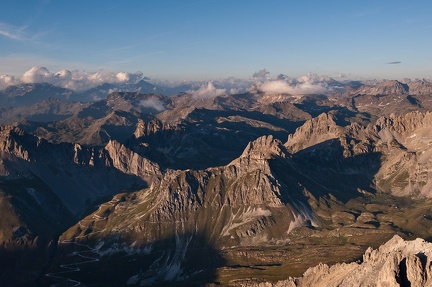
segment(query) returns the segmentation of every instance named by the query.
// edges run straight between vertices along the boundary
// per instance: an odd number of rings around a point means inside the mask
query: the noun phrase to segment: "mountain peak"
[[[372,95],[403,95],[408,94],[409,90],[409,89],[408,85],[400,82],[396,80],[385,80],[378,83],[374,86],[373,87],[369,86],[364,86],[360,88],[360,89],[356,91],[357,94]]]
[[[331,114],[323,113],[319,115],[319,116],[306,121],[302,126],[296,129],[295,133],[288,136],[288,140],[285,145],[290,152],[294,153],[300,150],[314,145],[325,141],[331,139],[337,138],[343,129],[343,128],[337,125],[335,121],[335,116]]]
[[[277,156],[286,156],[287,153],[281,141],[277,139],[273,138],[273,135],[265,136],[260,137],[254,141],[250,142],[245,149],[241,156],[241,158],[247,157],[253,159],[271,159]]]

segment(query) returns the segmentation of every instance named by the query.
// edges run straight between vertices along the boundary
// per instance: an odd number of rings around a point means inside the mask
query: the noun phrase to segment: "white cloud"
[[[14,76],[6,75],[0,75],[0,89],[6,88],[7,87],[11,85],[15,85],[18,81],[16,80]]]
[[[187,92],[191,93],[194,98],[210,98],[227,94],[226,89],[219,89],[214,86],[213,82],[209,81],[208,83],[203,85],[197,90],[191,90]]]
[[[143,74],[141,72],[129,73],[125,72],[115,73],[101,70],[93,73],[88,73],[78,70],[71,71],[64,69],[52,74],[46,67],[39,66],[35,66],[23,73],[23,75],[17,80],[10,76],[4,75],[0,75],[0,89],[4,89],[6,86],[22,83],[49,83],[57,86],[75,90],[86,90],[104,83],[119,84],[131,84],[136,83],[143,78]]]
[[[129,77],[129,73],[123,72],[119,72],[116,76],[117,80],[120,82],[128,82],[130,78]]]
[[[229,90],[229,94],[233,95],[238,94],[244,93],[245,91],[244,89],[236,88],[232,88]]]
[[[38,67],[33,67],[29,70],[24,73],[21,78],[21,81],[25,83],[32,83],[47,82],[51,82],[53,78],[53,75],[49,72],[48,68],[36,66]]]
[[[291,86],[286,82],[281,80],[276,80],[278,81],[271,81],[263,83],[259,88],[260,90],[266,94],[291,94],[293,91],[293,87]]]
[[[152,108],[160,112],[166,109],[162,101],[155,97],[153,97],[140,101],[140,105],[144,106],[142,107]]]
[[[264,79],[266,79],[267,75],[270,74],[266,69],[261,69],[263,70],[260,70],[256,72],[253,74],[253,78]]]
[[[295,95],[314,94],[320,94],[329,92],[332,89],[329,87],[327,82],[331,80],[331,78],[325,77],[320,77],[314,74],[308,74],[294,80],[287,77],[278,76],[278,80],[273,80],[262,83],[258,88],[262,93],[268,94],[291,94]]]
[[[72,72],[68,70],[64,69],[54,74],[54,77],[58,79],[71,79],[72,77]]]

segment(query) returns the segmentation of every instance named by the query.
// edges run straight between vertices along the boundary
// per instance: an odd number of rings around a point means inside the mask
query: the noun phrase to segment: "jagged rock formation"
[[[288,150],[292,153],[294,153],[298,151],[331,139],[337,138],[342,132],[343,128],[337,125],[333,116],[329,114],[323,113],[315,118],[306,121],[302,126],[297,129],[295,133],[288,136],[288,140],[286,146]]]
[[[432,244],[421,239],[417,239],[413,241],[405,241],[396,234],[393,238],[376,250],[369,248],[364,255],[362,263],[344,263],[331,266],[323,264],[310,268],[304,273],[303,277],[293,279],[293,278],[275,283],[262,283],[256,284],[248,282],[244,284],[240,283],[236,286],[283,287],[328,287],[337,286],[352,287],[369,286],[373,287],[396,286],[432,286]]]
[[[1,163],[0,168],[1,176],[9,180],[27,179],[36,178],[45,183],[58,196],[65,206],[74,214],[79,214],[87,207],[86,205],[104,196],[111,196],[120,191],[137,186],[145,187],[149,185],[161,175],[157,165],[141,157],[121,144],[114,141],[109,142],[105,148],[90,148],[75,144],[52,144],[40,138],[26,134],[23,130],[9,126],[0,128],[0,147]]]
[[[373,124],[363,127],[355,122],[344,128],[337,125],[331,116],[323,114],[316,118],[309,120],[292,135],[290,135],[285,145],[290,152],[294,153],[305,154],[304,150],[313,146],[313,152],[319,154],[322,159],[328,158],[332,150],[340,148],[345,158],[354,156],[375,154],[380,155],[380,166],[374,177],[374,181],[378,190],[389,192],[399,196],[412,195],[431,196],[430,189],[429,172],[432,168],[429,159],[432,152],[430,146],[431,140],[430,136],[432,119],[432,113],[413,112],[398,116],[393,114],[387,117],[381,117]]]

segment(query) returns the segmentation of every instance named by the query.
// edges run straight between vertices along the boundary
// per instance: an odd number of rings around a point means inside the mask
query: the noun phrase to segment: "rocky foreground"
[[[324,264],[309,268],[300,278],[293,278],[275,283],[266,282],[264,283],[254,283],[250,281],[238,282],[236,286],[280,287],[304,287],[311,286],[318,287],[322,286],[329,287],[335,286],[346,287],[366,286],[373,287],[406,286],[432,286],[432,243],[427,242],[419,238],[412,241],[406,241],[396,234],[393,238],[376,250],[370,248],[365,252],[362,263],[353,262],[348,264],[344,263],[331,266]]]

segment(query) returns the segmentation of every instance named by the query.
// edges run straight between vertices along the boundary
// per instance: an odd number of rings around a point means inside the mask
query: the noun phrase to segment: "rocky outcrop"
[[[154,135],[163,131],[176,131],[180,130],[180,127],[168,123],[164,123],[156,119],[152,120],[153,121],[146,122],[142,119],[138,119],[135,130],[133,134],[136,140],[144,137],[148,137]]]
[[[318,117],[308,121],[302,126],[298,128],[294,134],[290,135],[285,145],[288,151],[294,153],[293,157],[303,161],[309,161],[315,164],[309,168],[329,166],[336,168],[342,172],[360,172],[357,168],[358,164],[353,162],[357,159],[364,159],[363,163],[370,164],[369,172],[365,169],[361,173],[370,173],[369,180],[375,183],[377,190],[387,192],[399,196],[409,195],[431,197],[431,191],[432,183],[429,179],[432,165],[429,159],[432,154],[431,140],[432,126],[432,113],[415,111],[401,115],[392,114],[388,116],[378,118],[375,123],[364,126],[354,123],[345,127],[337,126],[331,115],[323,114]],[[322,170],[316,171],[322,174]]]
[[[111,140],[105,147],[104,150],[107,151],[108,157],[108,162],[112,163],[112,167],[126,174],[134,175],[139,177],[150,183],[151,183],[159,179],[162,175],[158,165],[155,163],[147,159],[142,157],[138,154],[127,148],[122,144],[116,141]]]
[[[288,154],[281,141],[273,138],[273,136],[263,136],[254,141],[249,143],[240,157],[240,159],[249,158],[247,159],[262,160],[271,159],[275,157],[286,157]]]
[[[374,287],[397,286],[432,286],[432,244],[421,239],[417,239],[413,241],[405,241],[396,234],[393,238],[376,250],[370,248],[365,252],[362,263],[344,263],[331,266],[323,264],[310,268],[299,278],[293,278],[275,283],[250,283],[246,286],[273,287],[330,287],[335,286],[354,287],[367,286]],[[240,284],[237,286],[244,286]]]
[[[285,145],[288,150],[292,153],[294,153],[298,151],[331,139],[338,138],[344,129],[336,124],[334,116],[329,114],[323,113],[315,118],[308,120],[300,127],[296,130],[294,134],[289,135],[287,143]]]

